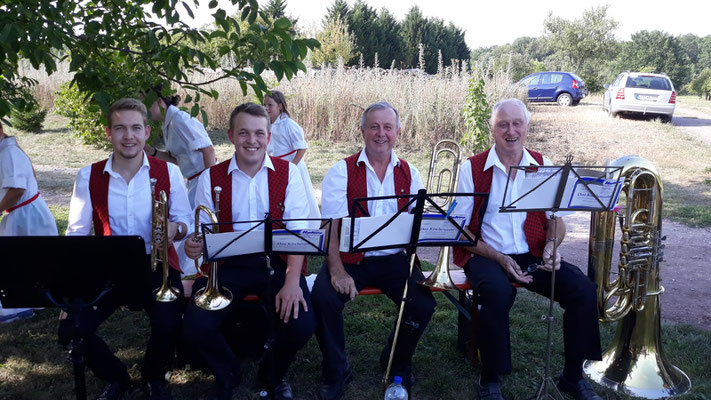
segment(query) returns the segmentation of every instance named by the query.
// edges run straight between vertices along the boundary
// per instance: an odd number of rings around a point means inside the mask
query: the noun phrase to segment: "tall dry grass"
[[[491,103],[503,97],[519,95],[506,70],[492,71],[476,66],[472,70],[464,63],[456,63],[454,67],[444,67],[436,74],[432,75],[416,70],[408,71],[367,67],[347,68],[341,64],[333,68],[308,69],[306,73],[300,73],[290,81],[278,82],[272,73],[266,72],[263,77],[269,86],[284,92],[292,116],[305,130],[307,140],[317,140],[329,142],[354,142],[358,140],[360,119],[363,107],[378,101],[388,101],[399,111],[403,130],[400,139],[400,147],[414,149],[429,145],[442,138],[461,138],[465,128],[462,113],[470,78],[474,76],[483,76],[486,84],[486,93]],[[220,93],[218,101],[203,96],[201,103],[207,112],[209,129],[226,129],[230,112],[239,103],[257,100],[251,92],[245,97],[235,80],[224,79],[209,86]],[[42,71],[27,69],[24,74],[39,80],[33,92],[44,107],[52,109],[55,93],[60,84],[71,79],[65,63],[58,72],[49,77]],[[207,72],[195,77],[196,82],[211,80],[218,72]]]

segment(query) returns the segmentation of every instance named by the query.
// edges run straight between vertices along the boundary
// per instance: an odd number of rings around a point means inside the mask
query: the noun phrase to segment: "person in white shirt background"
[[[55,220],[39,191],[35,173],[29,158],[18,145],[15,137],[6,135],[2,124],[0,121],[0,214],[2,218],[0,222],[0,236],[56,236],[58,232]],[[0,306],[0,322],[9,322],[15,319],[32,315],[32,309],[22,308],[5,309]]]
[[[273,90],[264,96],[264,106],[270,118],[271,124],[271,139],[267,151],[269,155],[277,157],[296,164],[299,170],[304,185],[309,207],[309,218],[320,218],[320,212],[317,201],[315,197],[312,182],[308,170],[304,161],[304,156],[308,147],[303,130],[290,116],[287,106],[285,95],[279,91]]]

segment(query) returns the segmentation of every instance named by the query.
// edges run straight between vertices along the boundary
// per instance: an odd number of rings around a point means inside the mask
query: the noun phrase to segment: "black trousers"
[[[480,314],[479,330],[482,370],[488,374],[499,375],[511,373],[511,358],[509,324],[509,312],[514,302],[517,292],[499,264],[489,258],[474,256],[465,267],[465,273],[474,291],[479,294]],[[566,363],[580,363],[579,367],[574,365],[569,367],[582,368],[583,359],[601,360],[601,350],[597,311],[597,301],[596,284],[589,279],[575,266],[563,261],[556,275],[554,300],[564,309],[563,322],[564,347]],[[533,281],[523,287],[550,299],[552,273],[539,269],[532,273]],[[534,257],[529,253],[518,255],[510,255],[523,270],[531,264],[540,262],[541,258]]]
[[[227,307],[218,311],[209,311],[198,308],[192,299],[186,308],[183,326],[183,336],[187,343],[195,348],[213,373],[217,384],[222,387],[232,387],[240,375],[240,363],[220,329],[225,322],[234,319],[237,309],[236,305],[248,294],[257,294],[274,315],[273,340],[271,347],[265,354],[259,371],[266,371],[267,376],[259,376],[267,380],[266,384],[276,384],[284,378],[299,349],[305,345],[313,334],[315,325],[308,287],[304,277],[300,276],[300,286],[309,311],[300,306],[298,319],[291,318],[286,324],[280,321],[274,307],[274,298],[284,284],[286,268],[285,264],[279,257],[272,257],[274,275],[270,277],[263,256],[242,256],[231,259],[220,266],[218,276],[219,286],[228,288],[232,292],[233,302]],[[197,280],[193,288],[193,294],[208,282],[204,277]]]
[[[349,296],[336,292],[332,285],[328,266],[325,262],[314,283],[312,295],[317,324],[316,335],[323,355],[322,370],[324,381],[329,384],[343,378],[348,367],[348,363],[345,347],[343,311],[346,302],[350,300]],[[434,311],[436,304],[429,288],[415,283],[424,279],[420,269],[416,267],[409,281],[408,294],[392,367],[395,373],[408,370],[411,366],[414,352],[418,341],[425,329]],[[399,307],[402,299],[402,295],[409,273],[409,261],[403,253],[378,257],[366,257],[359,265],[345,264],[346,272],[353,278],[358,292],[367,286],[377,287]],[[394,328],[388,339],[385,349],[389,352],[394,336]]]
[[[129,378],[126,367],[113,353],[106,343],[97,334],[98,327],[120,307],[125,296],[141,296],[140,303],[150,318],[151,331],[144,357],[142,376],[147,381],[164,379],[169,364],[175,353],[176,342],[179,336],[182,312],[184,307],[183,290],[179,272],[171,268],[169,274],[170,284],[180,292],[178,299],[172,302],[156,302],[153,298],[153,290],[162,285],[162,268],[160,264],[156,271],[148,273],[137,291],[132,289],[131,293],[111,291],[96,304],[96,309],[88,308],[78,314],[79,323],[76,333],[84,340],[85,365],[99,378],[110,382],[117,381],[127,382]],[[61,321],[58,331],[59,343],[67,346],[75,335],[75,315]]]

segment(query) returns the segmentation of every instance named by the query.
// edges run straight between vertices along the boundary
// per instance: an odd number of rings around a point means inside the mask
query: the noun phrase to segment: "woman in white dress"
[[[271,120],[271,138],[267,150],[270,155],[289,161],[297,165],[301,174],[305,187],[310,210],[309,214],[309,218],[320,218],[320,211],[314,194],[312,182],[303,158],[308,146],[305,140],[303,129],[294,121],[290,118],[284,94],[279,91],[273,90],[264,96],[264,105]],[[313,224],[316,228],[318,223]]]
[[[38,190],[37,182],[30,159],[18,145],[15,137],[7,136],[4,132],[2,124],[0,122],[0,214],[2,218],[0,222],[0,236],[56,236],[58,232],[54,218]],[[0,322],[8,322],[18,318],[32,315],[32,309],[3,309],[0,304]]]
[[[163,122],[162,131],[166,150],[162,151],[146,144],[144,148],[146,154],[178,165],[183,176],[187,181],[188,196],[191,205],[194,206],[195,191],[200,173],[211,166],[216,164],[215,150],[202,122],[192,117],[186,112],[179,109],[180,96],[176,95],[168,97],[161,96],[162,86],[159,85],[151,89],[159,95],[158,99],[149,109],[151,120]]]

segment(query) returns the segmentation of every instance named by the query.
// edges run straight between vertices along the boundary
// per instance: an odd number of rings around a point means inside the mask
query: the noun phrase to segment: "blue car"
[[[577,105],[587,94],[584,81],[580,77],[573,73],[565,72],[539,72],[528,75],[518,83],[527,86],[528,90],[528,100],[539,102],[556,102],[562,106],[566,106]]]

